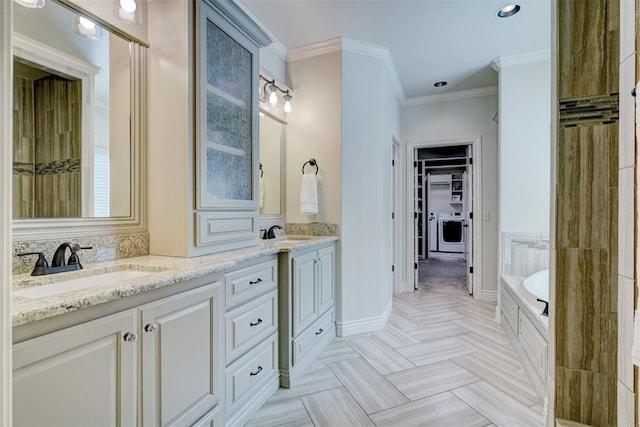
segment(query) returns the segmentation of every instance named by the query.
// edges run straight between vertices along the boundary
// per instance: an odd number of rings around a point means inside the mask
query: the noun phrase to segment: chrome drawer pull
[[[319,335],[323,333],[323,329],[321,327],[315,334],[315,335]]]
[[[261,366],[258,366],[258,369],[254,372],[250,372],[250,376],[254,376],[259,374],[263,369]]]
[[[258,280],[253,281],[249,281],[249,284],[252,285],[260,283],[263,281],[261,278],[256,279]]]
[[[250,327],[256,326],[262,323],[264,321],[260,318],[258,318],[258,319],[255,323],[253,322],[250,323]]]

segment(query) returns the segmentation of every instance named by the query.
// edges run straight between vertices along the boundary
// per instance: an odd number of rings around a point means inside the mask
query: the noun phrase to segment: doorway
[[[481,232],[480,227],[474,227],[474,211],[480,211],[479,176],[480,137],[461,140],[444,140],[408,145],[409,151],[407,157],[412,160],[411,175],[407,181],[414,184],[407,189],[407,198],[410,203],[408,223],[412,223],[414,227],[407,227],[410,231],[410,245],[409,252],[414,255],[408,258],[413,261],[413,290],[423,287],[440,288],[448,286],[461,289],[478,300],[481,294],[480,271],[480,252]]]

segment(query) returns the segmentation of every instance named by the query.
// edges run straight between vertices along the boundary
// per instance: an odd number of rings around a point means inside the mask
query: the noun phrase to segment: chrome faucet
[[[70,243],[62,243],[56,250],[53,257],[51,268],[46,260],[43,252],[38,252],[20,253],[16,255],[20,256],[33,255],[38,255],[38,259],[31,274],[33,276],[45,275],[69,271],[78,270],[83,268],[78,257],[77,252],[82,249],[92,249],[92,247],[82,247],[76,243]],[[66,263],[65,261],[65,255],[68,248],[71,253]]]
[[[263,230],[264,232],[262,238],[263,239],[267,240],[268,239],[275,239],[275,229],[279,229],[282,230],[282,227],[278,225],[273,225],[267,230]]]

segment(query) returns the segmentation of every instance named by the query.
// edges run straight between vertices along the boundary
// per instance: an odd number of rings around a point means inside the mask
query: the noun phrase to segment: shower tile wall
[[[82,217],[81,179],[81,81],[71,81],[53,76],[49,76],[32,82],[17,77],[14,92],[14,139],[14,192],[14,218]]]
[[[558,4],[558,99],[559,123],[557,157],[558,172],[557,183],[556,279],[555,340],[556,417],[589,425],[617,425],[616,398],[617,301],[618,235],[618,113],[619,0],[560,0]]]
[[[35,168],[34,149],[33,96],[33,88],[31,82],[21,77],[14,77],[13,92],[13,197],[13,219],[33,218],[34,184],[34,172]]]

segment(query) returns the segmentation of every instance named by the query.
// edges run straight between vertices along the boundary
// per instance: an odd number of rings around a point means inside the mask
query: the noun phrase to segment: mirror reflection
[[[260,116],[260,163],[261,167],[260,174],[260,192],[259,203],[261,215],[282,215],[282,195],[281,188],[282,184],[283,146],[283,137],[285,124],[267,113],[261,111]]]
[[[111,33],[54,1],[47,1],[43,9],[32,9],[18,5],[14,6],[13,147],[13,219],[96,217],[126,217],[131,215],[131,144],[130,119],[131,65],[130,42]]]

